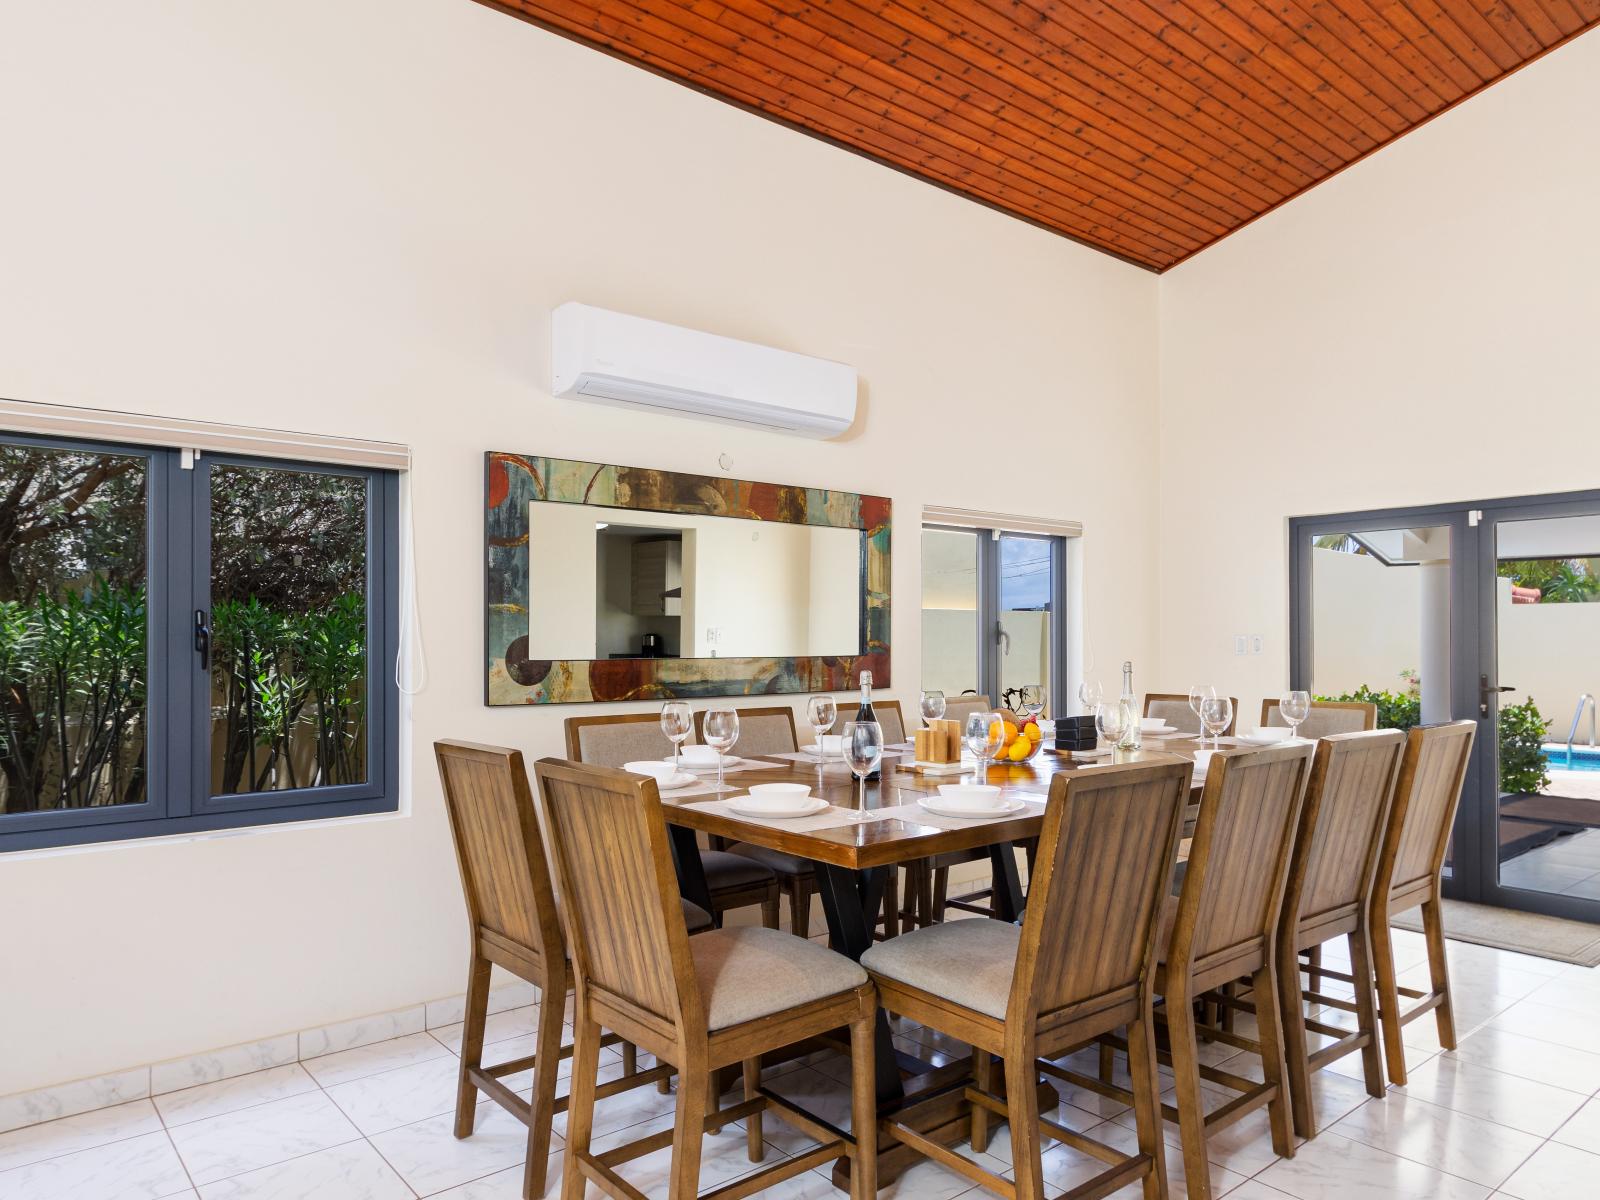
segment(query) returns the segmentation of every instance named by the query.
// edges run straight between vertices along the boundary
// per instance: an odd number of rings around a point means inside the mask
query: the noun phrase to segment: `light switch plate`
[[[1234,639],[1235,645],[1235,654],[1241,656],[1247,654],[1247,635],[1243,634],[1237,634]]]

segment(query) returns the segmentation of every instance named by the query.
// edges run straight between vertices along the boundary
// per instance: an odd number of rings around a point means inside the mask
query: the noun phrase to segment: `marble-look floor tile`
[[[485,1022],[484,1047],[511,1038],[536,1033],[539,1005],[529,1005],[491,1014]],[[430,1035],[452,1052],[459,1054],[463,1037],[464,1023],[455,1023],[430,1030]],[[564,1041],[570,1042],[572,1038],[570,1031],[564,1034]],[[486,1048],[486,1057],[490,1056]]]
[[[1453,1056],[1441,1054],[1409,1074],[1408,1081],[1400,1091],[1427,1102],[1543,1138],[1551,1135],[1583,1102],[1580,1095]]]
[[[1325,1130],[1316,1138],[1300,1147],[1293,1159],[1281,1159],[1260,1174],[1258,1181],[1301,1200],[1458,1200],[1483,1200],[1491,1193],[1488,1188]]]
[[[386,1013],[370,1015],[300,1032],[299,1037],[299,1057],[303,1060],[422,1032],[426,1026],[426,1006],[420,1004]]]
[[[413,1192],[367,1141],[356,1141],[200,1186],[201,1200],[380,1200],[412,1200]]]
[[[1553,1135],[1554,1141],[1600,1155],[1600,1095],[1589,1101]],[[1596,1188],[1600,1191],[1600,1180],[1596,1180]]]
[[[171,1128],[169,1132],[197,1186],[358,1139],[361,1134],[323,1092],[317,1091]]]
[[[1553,1043],[1590,1054],[1600,1055],[1600,1022],[1595,1021],[1592,1014],[1584,1014],[1529,999],[1519,1002],[1487,1023],[1489,1027]]]
[[[674,1110],[676,1092],[662,1096],[653,1084],[633,1088],[598,1102],[595,1107],[592,1129],[595,1136],[651,1120]],[[597,1082],[604,1083],[621,1077],[622,1069],[620,1062],[601,1066],[597,1075]],[[567,1127],[567,1113],[557,1113],[552,1124],[557,1134],[564,1135]],[[565,1085],[557,1090],[559,1095],[565,1091]],[[480,1103],[480,1112],[489,1105]]]
[[[390,1040],[335,1053],[310,1060],[302,1064],[321,1086],[330,1087],[355,1079],[435,1059],[454,1057],[447,1048],[426,1033],[417,1033]]]
[[[452,1055],[447,1056],[361,1078],[327,1088],[327,1094],[364,1134],[369,1136],[455,1110],[460,1062]],[[480,1108],[494,1102],[480,1098]]]
[[[161,1122],[154,1105],[147,1099],[132,1102],[26,1127],[0,1135],[0,1171],[161,1130]]]
[[[524,1164],[520,1163],[431,1195],[430,1200],[523,1200]],[[553,1200],[560,1195],[564,1150],[556,1150],[550,1154],[547,1166],[545,1196]],[[591,1186],[590,1195],[597,1194]]]
[[[473,1137],[457,1140],[453,1134],[453,1114],[444,1114],[379,1134],[369,1139],[383,1157],[419,1195],[426,1196],[497,1172],[526,1160],[527,1128],[497,1104],[480,1104],[478,1121]],[[562,1143],[558,1135],[552,1136],[551,1149],[558,1149]]]
[[[1285,1193],[1270,1187],[1256,1179],[1250,1179],[1229,1193],[1229,1200],[1293,1200]]]
[[[1556,1142],[1547,1142],[1501,1187],[1501,1194],[1521,1200],[1570,1200],[1594,1196],[1600,1188],[1600,1156]]]
[[[0,1195],[10,1200],[156,1200],[189,1192],[192,1184],[166,1132],[159,1131],[71,1153],[0,1172]]]
[[[1078,1186],[1109,1169],[1105,1162],[1064,1145],[1057,1145],[1046,1151],[1042,1158],[1044,1180],[1047,1194],[1053,1195]],[[1138,1148],[1136,1131],[1109,1120],[1089,1131],[1089,1136],[1126,1154],[1136,1153]],[[1165,1165],[1170,1194],[1174,1199],[1187,1196],[1187,1173],[1181,1152],[1169,1147],[1165,1147]],[[1214,1197],[1229,1195],[1247,1180],[1246,1176],[1211,1162],[1209,1166],[1209,1183]],[[1141,1190],[1135,1185],[1116,1192],[1116,1197],[1137,1196]]]
[[[149,1096],[150,1074],[147,1066],[127,1071],[118,1072],[30,1091],[0,1096],[0,1133],[134,1101]]]
[[[1552,978],[1526,998],[1533,1001],[1585,1015],[1592,1015],[1600,1005],[1600,983],[1593,976],[1600,976],[1600,970],[1590,969],[1589,976],[1565,975]]]
[[[731,1125],[704,1136],[701,1144],[700,1189],[702,1193],[781,1161],[786,1155],[768,1143],[763,1162],[753,1164],[748,1158],[746,1133],[743,1128]],[[672,1169],[672,1150],[669,1146],[618,1166],[617,1171],[628,1182],[649,1196],[665,1196]],[[674,1117],[666,1116],[593,1139],[592,1151],[598,1154],[674,1127]]]
[[[1600,1055],[1497,1028],[1491,1025],[1463,1037],[1456,1051],[1445,1051],[1444,1058],[1455,1058],[1542,1083],[1587,1095],[1593,1092],[1600,1077]]]
[[[316,1081],[297,1063],[221,1080],[216,1082],[156,1096],[154,1102],[164,1122],[172,1127],[313,1091],[317,1088]]]
[[[292,1063],[298,1059],[299,1039],[294,1033],[275,1037],[155,1064],[151,1068],[151,1089],[153,1094],[158,1095]]]
[[[539,989],[526,981],[516,980],[503,985],[492,987],[489,993],[487,1010],[490,1014],[536,1004],[539,999]],[[463,1022],[465,1015],[465,993],[427,1002],[425,1006],[425,1028],[432,1029]]]
[[[1492,1189],[1504,1182],[1541,1144],[1541,1138],[1426,1102],[1398,1091],[1382,1100],[1372,1100],[1332,1127],[1334,1133],[1424,1165],[1432,1165]]]

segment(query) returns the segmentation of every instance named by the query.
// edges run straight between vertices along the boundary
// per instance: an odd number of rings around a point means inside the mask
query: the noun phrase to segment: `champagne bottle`
[[[858,722],[873,722],[877,720],[871,702],[871,694],[872,676],[870,671],[864,670],[860,673],[860,700],[855,719]],[[881,779],[881,770],[877,766],[865,778],[869,781],[877,781]]]
[[[1123,665],[1123,685],[1118,704],[1124,727],[1123,733],[1116,746],[1122,749],[1139,749],[1142,745],[1140,714],[1132,682],[1132,661],[1125,661]]]

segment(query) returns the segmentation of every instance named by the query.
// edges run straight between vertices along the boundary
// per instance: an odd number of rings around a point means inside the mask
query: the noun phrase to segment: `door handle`
[[[1490,697],[1500,693],[1512,692],[1518,690],[1515,686],[1491,686],[1487,675],[1483,673],[1480,677],[1480,716],[1488,717]]]
[[[1010,652],[1011,638],[1008,632],[1004,629],[1003,624],[997,621],[996,628],[996,642],[1003,644],[1003,652],[1004,656],[1008,657]]]
[[[194,649],[200,656],[200,664],[202,672],[208,672],[210,667],[211,631],[207,612],[201,608],[194,611]]]

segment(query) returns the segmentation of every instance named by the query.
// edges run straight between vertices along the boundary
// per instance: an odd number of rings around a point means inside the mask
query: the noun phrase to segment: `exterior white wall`
[[[1162,581],[1160,657],[1163,689],[1178,690],[1202,677],[1240,696],[1247,712],[1288,682],[1287,517],[1593,488],[1600,429],[1600,361],[1593,349],[1600,312],[1600,241],[1592,236],[1600,189],[1600,33],[1589,32],[1161,277],[1162,489],[1158,557]],[[1235,656],[1234,635],[1262,633],[1263,654]],[[1091,624],[1104,613],[1091,603]]]
[[[84,7],[0,0],[0,111],[24,116],[1,127],[0,395],[396,440],[413,445],[419,602],[431,679],[413,703],[404,810],[398,817],[22,857],[0,862],[5,978],[0,990],[0,1094],[388,1009],[462,989],[466,946],[462,905],[429,743],[444,735],[517,746],[534,759],[560,750],[565,709],[486,709],[482,702],[483,452],[500,449],[711,473],[725,451],[738,477],[887,494],[895,504],[892,695],[914,712],[920,655],[918,515],[924,502],[991,510],[1011,508],[1019,470],[1047,482],[1028,497],[1039,515],[1082,519],[1086,601],[1099,662],[1154,659],[1157,278],[463,0],[182,1]],[[547,392],[549,312],[570,298],[852,363],[865,380],[859,423],[827,443],[551,399]],[[972,444],[973,402],[980,397],[1027,397],[1034,424],[1026,440]]]

